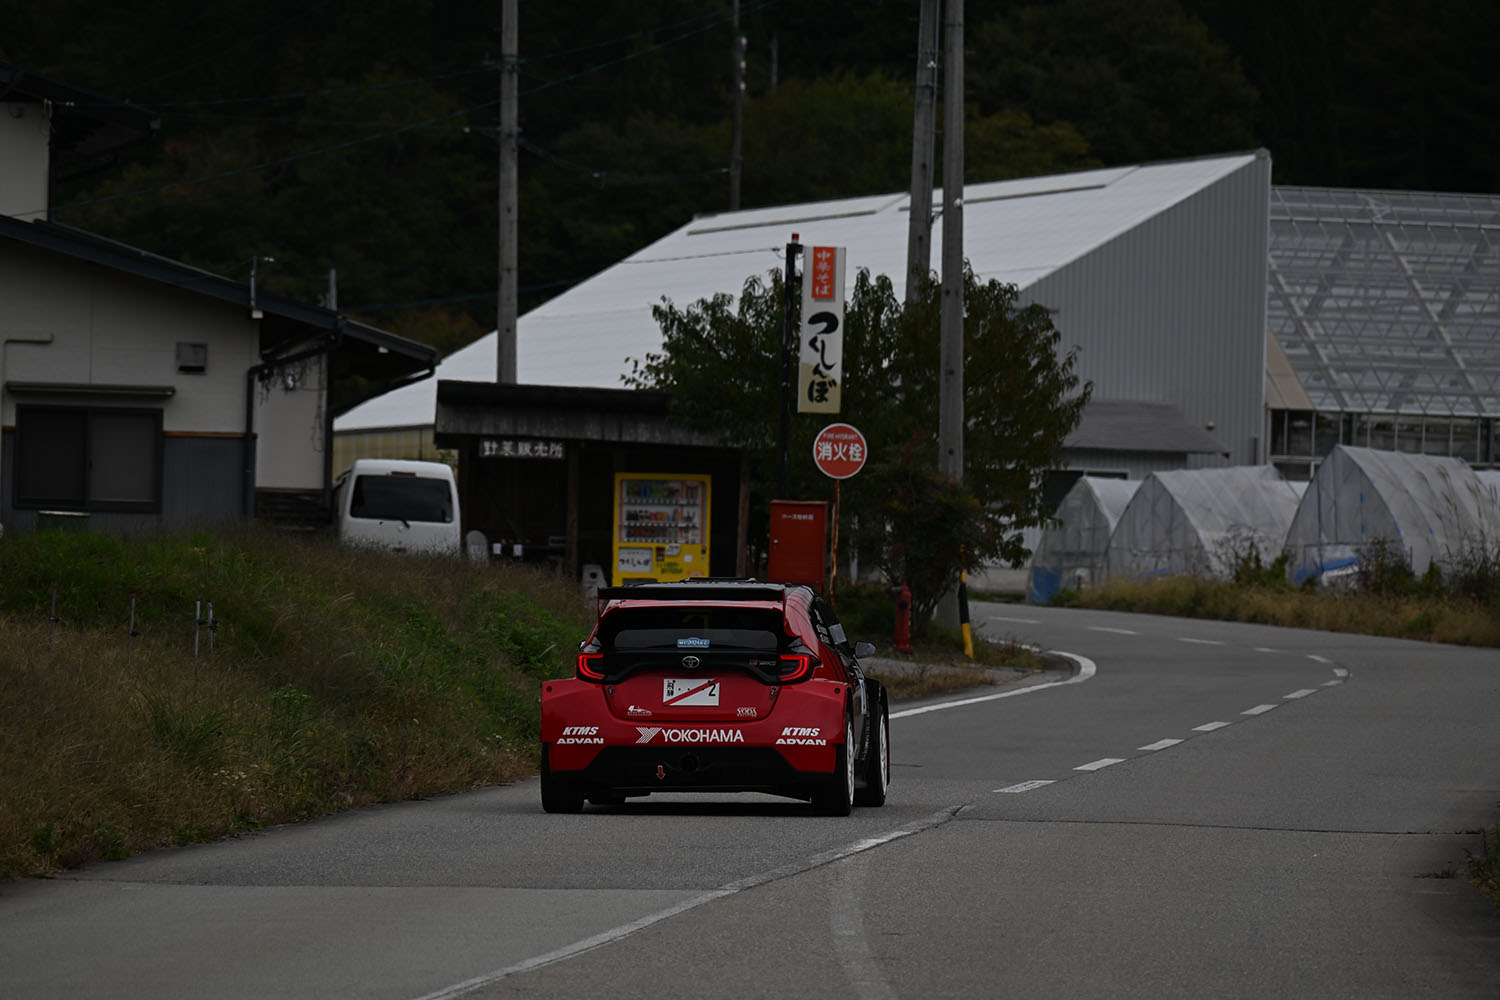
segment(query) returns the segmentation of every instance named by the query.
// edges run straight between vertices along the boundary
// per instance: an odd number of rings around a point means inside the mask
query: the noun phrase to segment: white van
[[[343,543],[387,548],[400,552],[424,552],[458,556],[461,552],[460,513],[454,471],[446,463],[408,460],[358,459],[339,477],[334,490],[334,508],[339,539]]]

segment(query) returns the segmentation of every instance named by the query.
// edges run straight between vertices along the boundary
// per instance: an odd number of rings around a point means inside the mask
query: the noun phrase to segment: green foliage
[[[1246,149],[1256,145],[1256,95],[1233,55],[1199,18],[1185,11],[1178,0],[1137,0],[1126,13],[1114,0],[1065,0],[1022,6],[979,25],[972,42],[986,57],[966,64],[973,78],[971,90],[983,110],[1021,109],[1043,124],[1069,122],[1088,144],[1093,154],[1108,165]]]
[[[1027,557],[1020,531],[1047,516],[1038,480],[1079,418],[1092,388],[1076,376],[1074,352],[1060,352],[1060,338],[1045,307],[1019,304],[1016,286],[978,280],[965,270],[965,474],[962,488],[942,481],[936,472],[939,389],[938,357],[941,287],[927,280],[909,307],[896,298],[889,278],[858,272],[845,308],[843,420],[861,429],[870,446],[866,467],[841,488],[841,532],[897,582],[911,585],[917,626],[924,623],[941,593],[955,585],[960,567]],[[779,394],[767,388],[780,385],[783,292],[780,272],[747,281],[736,303],[724,293],[683,308],[667,300],[654,311],[663,333],[663,352],[634,360],[629,384],[672,391],[674,418],[746,448],[751,465],[751,540],[767,537],[769,502],[780,485]],[[810,461],[812,439],[829,420],[824,415],[794,414],[789,433],[788,489],[792,497],[819,499],[831,496],[831,484]]]

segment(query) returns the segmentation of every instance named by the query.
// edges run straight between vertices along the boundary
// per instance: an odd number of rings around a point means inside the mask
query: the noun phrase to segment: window
[[[436,523],[451,523],[453,519],[453,498],[449,483],[441,479],[408,475],[384,474],[357,476],[354,483],[349,515],[354,518],[380,520],[397,520]]]
[[[71,509],[155,512],[160,510],[162,453],[161,410],[72,407],[17,406],[15,503],[19,507],[54,507]]]

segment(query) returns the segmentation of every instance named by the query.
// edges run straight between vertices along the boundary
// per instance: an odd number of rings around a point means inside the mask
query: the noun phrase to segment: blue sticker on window
[[[710,645],[710,640],[705,638],[687,637],[677,639],[677,648],[708,648]]]

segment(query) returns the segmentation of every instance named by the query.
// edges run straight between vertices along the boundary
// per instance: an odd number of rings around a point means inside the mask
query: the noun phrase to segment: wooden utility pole
[[[740,209],[742,166],[743,113],[745,90],[746,49],[747,39],[740,33],[739,10],[739,0],[733,0],[733,85],[734,89],[731,152],[729,171],[730,189],[728,210],[734,211]]]
[[[944,104],[942,274],[940,378],[940,470],[955,483],[963,481],[964,383],[963,187],[964,181],[964,103],[963,0],[945,0],[944,36]]]
[[[502,0],[499,142],[499,258],[497,320],[497,383],[514,384],[517,380],[516,326],[517,322],[517,261],[518,141],[519,137],[517,103],[518,53],[518,0]]]
[[[909,306],[931,270],[931,239],[933,177],[938,61],[938,0],[922,0],[921,5],[915,91],[915,102],[905,302]]]

